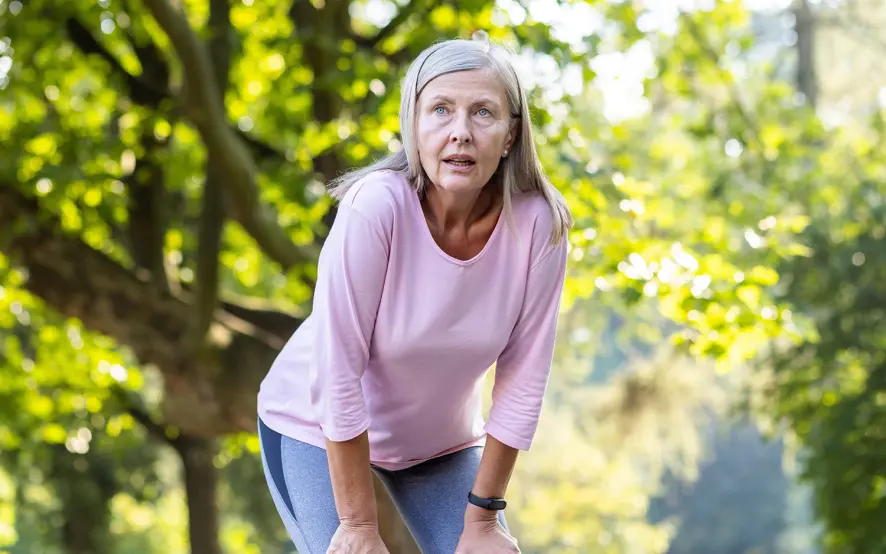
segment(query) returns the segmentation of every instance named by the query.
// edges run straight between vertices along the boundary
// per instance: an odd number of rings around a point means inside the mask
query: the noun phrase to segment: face
[[[445,190],[455,192],[481,189],[489,180],[497,168],[506,150],[510,150],[514,137],[514,127],[511,123],[505,91],[493,73],[487,70],[472,70],[452,73],[437,77],[424,88],[417,102],[417,140],[421,163],[430,180],[437,186]]]

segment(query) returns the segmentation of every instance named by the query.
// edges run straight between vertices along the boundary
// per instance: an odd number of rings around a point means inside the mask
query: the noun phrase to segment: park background
[[[555,363],[536,443],[520,460],[509,494],[509,519],[526,554],[874,554],[886,552],[886,149],[886,4],[879,0],[71,0],[0,0],[0,552],[19,554],[282,554],[292,551],[266,490],[254,429],[256,388],[276,353],[309,309],[318,251],[335,211],[323,188],[337,174],[401,147],[397,131],[399,84],[409,60],[436,40],[470,36],[479,29],[514,50],[529,88],[542,163],[575,212]],[[416,552],[389,504],[381,502],[382,529],[393,554]]]

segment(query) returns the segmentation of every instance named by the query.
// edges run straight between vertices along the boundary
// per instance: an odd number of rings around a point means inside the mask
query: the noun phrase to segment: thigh
[[[408,469],[396,471],[377,471],[415,539],[424,554],[453,554],[462,531],[464,515],[467,505],[467,496],[473,485],[482,454],[482,447],[473,447],[434,459]],[[500,511],[499,516],[501,524],[506,527],[504,516]]]
[[[326,453],[323,449],[283,436],[259,422],[262,457],[266,476],[272,497],[289,534],[300,554],[324,554],[338,525],[338,518],[328,468]]]

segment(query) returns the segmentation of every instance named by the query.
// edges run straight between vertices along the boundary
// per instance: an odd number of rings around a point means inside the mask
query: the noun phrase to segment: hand
[[[363,525],[358,525],[342,521],[333,536],[326,554],[390,554],[379,534],[377,526]]]
[[[466,517],[463,531],[454,554],[519,554],[520,550],[515,539],[505,530],[496,517],[488,517],[476,518]],[[494,515],[494,511],[489,513]]]

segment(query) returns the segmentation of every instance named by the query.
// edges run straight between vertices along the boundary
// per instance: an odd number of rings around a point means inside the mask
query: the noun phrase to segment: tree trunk
[[[183,465],[183,478],[185,485],[188,509],[189,535],[192,554],[222,554],[219,539],[219,522],[217,501],[217,485],[218,477],[217,470],[213,463],[213,457],[215,453],[215,441],[210,439],[185,439],[175,444],[180,454]]]
[[[82,455],[69,453],[63,446],[53,446],[52,451],[52,470],[51,477],[62,506],[63,523],[61,533],[62,544],[66,554],[110,554],[109,533],[109,502],[115,491],[109,467],[91,454]]]
[[[815,59],[815,17],[808,0],[797,0],[794,9],[794,13],[796,20],[797,45],[796,46],[798,54],[796,76],[796,85],[799,91],[803,93],[808,104],[813,108],[817,105],[818,93],[818,86]]]

